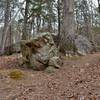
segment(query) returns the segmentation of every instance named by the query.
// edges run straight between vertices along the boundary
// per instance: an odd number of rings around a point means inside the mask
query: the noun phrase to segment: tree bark
[[[5,49],[7,48],[4,47],[9,47],[11,45],[10,42],[10,38],[11,40],[10,35],[10,28],[8,28],[8,26],[10,19],[10,12],[11,14],[10,9],[10,0],[6,0],[8,1],[5,1],[5,13],[4,26],[2,38],[1,43],[1,54],[4,54],[5,53]],[[6,35],[6,39],[5,37]],[[7,38],[7,36],[8,36],[8,37]],[[5,46],[5,44],[6,44],[6,45]],[[10,50],[8,50],[8,51],[9,51]],[[7,51],[7,50],[6,50],[6,51]]]
[[[7,34],[13,20],[14,20],[21,9],[21,8],[24,4],[25,1],[23,1],[20,7],[10,21],[8,21],[8,14],[7,14],[8,12],[10,17],[10,0],[8,0],[6,1],[5,14],[5,18],[4,29],[2,37],[1,46],[1,50],[0,54],[3,55],[5,52],[5,47],[7,42],[6,41],[8,34]]]
[[[60,42],[60,48],[61,50],[65,55],[66,51],[66,42],[67,34],[74,34],[74,0],[63,0],[63,24],[61,37]]]
[[[58,13],[58,29],[57,42],[57,48],[59,46],[60,38],[61,25],[61,23],[60,16],[61,18],[60,13],[60,0],[58,0],[58,5],[57,9]]]
[[[98,1],[99,13],[100,11],[100,0],[98,0]]]
[[[23,29],[22,40],[25,40],[29,39],[29,34],[27,30],[28,25],[27,21],[28,17],[29,3],[29,0],[26,0],[25,10],[24,21]]]

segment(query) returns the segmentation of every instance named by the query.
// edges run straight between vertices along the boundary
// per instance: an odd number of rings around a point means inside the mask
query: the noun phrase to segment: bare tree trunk
[[[23,5],[25,1],[22,2],[21,6],[20,6],[20,8],[17,10],[16,14],[12,17],[12,19],[9,21],[8,22],[6,21],[7,19],[5,18],[5,24],[4,24],[4,32],[3,32],[2,41],[1,42],[2,45],[1,45],[1,52],[0,53],[1,55],[4,54],[5,51],[5,46],[6,46],[7,33],[12,22],[14,20],[21,9],[21,8]],[[9,11],[9,14],[10,14],[10,11],[7,9],[5,10],[5,17],[7,17],[8,15],[6,16],[6,15],[8,12]],[[9,0],[7,0],[7,3]],[[10,2],[9,3],[10,4]],[[9,8],[10,9],[10,7]],[[6,12],[7,12],[7,13]],[[10,15],[9,15],[10,16]],[[7,24],[6,23],[7,23]]]
[[[60,13],[60,0],[58,0],[58,8],[57,6],[58,14],[58,29],[57,42],[57,46],[59,46],[60,38],[60,33],[61,29],[60,31],[61,27],[61,23],[60,16],[61,18]]]
[[[8,45],[7,44],[6,54],[10,55],[11,53],[12,55],[12,43],[13,45],[12,40],[12,33],[11,26],[10,24],[8,32],[7,35],[8,33],[7,41],[6,41]],[[11,19],[11,11],[10,13],[10,21]]]
[[[60,48],[64,54],[66,51],[66,42],[67,34],[74,34],[74,0],[63,0],[63,18],[64,16],[63,23],[63,27],[61,28],[63,28],[60,41]]]
[[[4,38],[6,35],[10,37],[9,35],[10,33],[10,27],[9,29],[8,26],[10,19],[10,0],[6,0],[8,1],[5,1],[5,15],[4,26],[2,38],[1,45],[1,54],[4,54],[5,52],[5,47],[6,47],[10,46],[9,41],[10,38],[6,38],[8,37]],[[8,28],[8,30],[6,29]],[[6,42],[6,46],[5,44]],[[6,31],[7,31],[7,32],[6,33]],[[7,40],[8,40],[8,41],[7,42]]]
[[[100,0],[98,0],[98,1],[99,13],[100,11]]]
[[[70,34],[74,33],[74,0],[64,0],[63,4],[64,2],[64,17],[63,26],[63,30],[65,34],[68,33],[66,34]]]
[[[28,24],[27,22],[28,16],[29,3],[29,0],[26,0],[25,10],[24,21],[23,29],[22,40],[26,40],[29,39],[29,34],[27,30]]]
[[[92,27],[91,20],[92,20],[89,8],[88,6],[89,6],[87,1],[85,0],[83,0],[82,3],[83,7],[81,8],[82,10],[84,23],[83,30],[82,32],[84,36],[85,35],[90,41],[92,38],[91,25]]]
[[[41,18],[39,14],[37,17],[37,22],[36,20],[37,24],[37,34],[40,30],[41,22]]]

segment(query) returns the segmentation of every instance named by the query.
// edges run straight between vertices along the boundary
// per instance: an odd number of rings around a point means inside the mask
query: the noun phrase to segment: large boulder
[[[93,48],[92,43],[85,37],[81,35],[78,35],[76,39],[75,40],[75,44],[77,49],[77,53],[81,55],[85,55],[91,52]]]
[[[89,40],[88,38],[82,35],[80,35],[73,33],[75,34],[71,33],[73,34],[67,34],[66,39],[66,41],[65,39],[63,43],[60,43],[60,44],[59,48],[60,46],[59,50],[64,53],[66,53],[66,56],[72,56],[77,54],[78,55],[85,55],[89,53],[95,52],[96,50],[94,42],[90,41]],[[64,44],[65,43],[65,45],[61,45]],[[57,35],[56,38],[57,40]]]
[[[59,54],[58,50],[55,45],[52,37],[50,33],[42,33],[37,35],[31,40],[22,40],[21,43],[21,50],[23,58],[23,62],[29,67],[33,68],[35,70],[42,70],[48,67],[58,68],[60,67],[59,63],[60,61]]]
[[[100,46],[100,34],[97,34],[94,38],[96,45]]]
[[[94,37],[94,41],[96,46],[96,50],[99,51],[100,51],[100,34],[96,34]]]

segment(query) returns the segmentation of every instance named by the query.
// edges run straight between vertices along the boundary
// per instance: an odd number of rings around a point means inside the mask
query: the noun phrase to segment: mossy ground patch
[[[25,75],[21,70],[12,70],[11,72],[10,70],[9,76],[11,79],[18,80],[23,79]]]

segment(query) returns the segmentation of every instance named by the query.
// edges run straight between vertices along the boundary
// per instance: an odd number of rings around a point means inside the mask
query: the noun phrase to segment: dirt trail
[[[93,54],[87,55],[83,57],[79,57],[78,59],[68,60],[64,60],[64,64],[62,68],[58,70],[54,73],[47,73],[43,71],[34,71],[26,69],[19,68],[19,65],[17,59],[16,61],[16,56],[4,57],[0,57],[0,100],[100,100],[100,53],[95,53],[97,54]],[[9,72],[15,69],[17,69],[16,68],[22,71],[25,75],[25,76],[23,79],[19,80],[14,80],[9,77]]]

